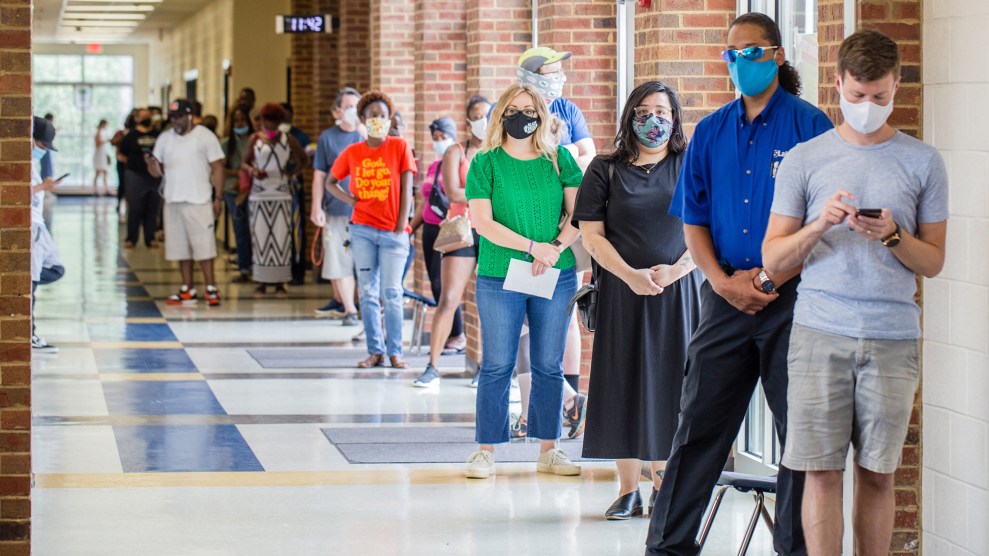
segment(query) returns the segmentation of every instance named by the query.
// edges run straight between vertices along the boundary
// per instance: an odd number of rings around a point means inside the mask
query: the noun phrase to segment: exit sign
[[[331,33],[332,25],[332,16],[323,14],[325,15],[282,15],[276,16],[276,34],[291,33]]]

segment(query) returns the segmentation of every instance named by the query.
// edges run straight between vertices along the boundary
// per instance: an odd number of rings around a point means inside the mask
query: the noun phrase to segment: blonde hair
[[[513,84],[503,92],[492,111],[486,137],[481,148],[482,152],[490,151],[502,146],[506,135],[502,119],[511,102],[521,93],[526,93],[531,97],[539,120],[537,128],[531,137],[535,149],[539,156],[551,161],[556,167],[557,163],[557,145],[551,132],[552,118],[548,106],[540,92],[529,84]]]

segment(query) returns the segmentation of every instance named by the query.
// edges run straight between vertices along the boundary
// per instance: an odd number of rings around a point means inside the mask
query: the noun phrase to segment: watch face
[[[775,292],[775,286],[773,282],[769,280],[762,281],[762,289],[766,294]]]

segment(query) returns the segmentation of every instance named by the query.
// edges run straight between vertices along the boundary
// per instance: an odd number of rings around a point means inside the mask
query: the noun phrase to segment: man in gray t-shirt
[[[343,325],[354,326],[359,324],[354,296],[356,286],[353,259],[349,249],[349,237],[348,226],[352,210],[351,206],[325,193],[324,185],[329,171],[337,157],[350,145],[363,141],[365,137],[360,130],[356,107],[361,94],[353,88],[344,88],[338,92],[333,113],[337,121],[336,125],[324,131],[319,138],[313,163],[314,175],[312,186],[312,198],[311,221],[322,229],[324,258],[320,275],[333,283],[334,297],[327,305],[316,310],[317,315],[325,315],[344,318]],[[349,179],[338,184],[345,190],[349,187]]]
[[[915,301],[916,273],[932,278],[943,267],[948,200],[947,178],[944,164],[936,149],[891,128],[887,122],[899,82],[899,57],[896,43],[877,31],[859,31],[845,40],[839,52],[838,85],[843,122],[839,127],[791,149],[779,168],[769,224],[763,246],[764,268],[774,274],[803,265],[789,344],[788,439],[782,465],[807,472],[803,506],[804,530],[809,553],[834,554],[841,553],[841,484],[849,440],[855,449],[855,512],[870,519],[856,524],[856,549],[863,554],[886,553],[891,539],[894,516],[893,474],[897,467],[910,420],[919,372],[920,310]]]

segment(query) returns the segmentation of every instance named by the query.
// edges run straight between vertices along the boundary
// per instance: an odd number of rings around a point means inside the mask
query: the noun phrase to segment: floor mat
[[[473,427],[383,427],[379,428],[325,428],[321,431],[351,464],[411,463],[463,463],[472,452],[477,449]],[[539,441],[519,441],[498,445],[495,450],[495,457],[497,462],[535,462],[539,454]],[[575,461],[581,461],[582,440],[561,440],[560,447]]]
[[[264,368],[355,368],[357,363],[368,356],[366,349],[362,348],[332,348],[316,347],[310,348],[300,347],[298,348],[264,348],[248,349],[247,352]],[[406,353],[402,358],[413,368],[424,368],[429,361],[426,347],[420,355]],[[459,369],[466,369],[466,358],[464,354],[441,357],[441,367],[449,367]]]

